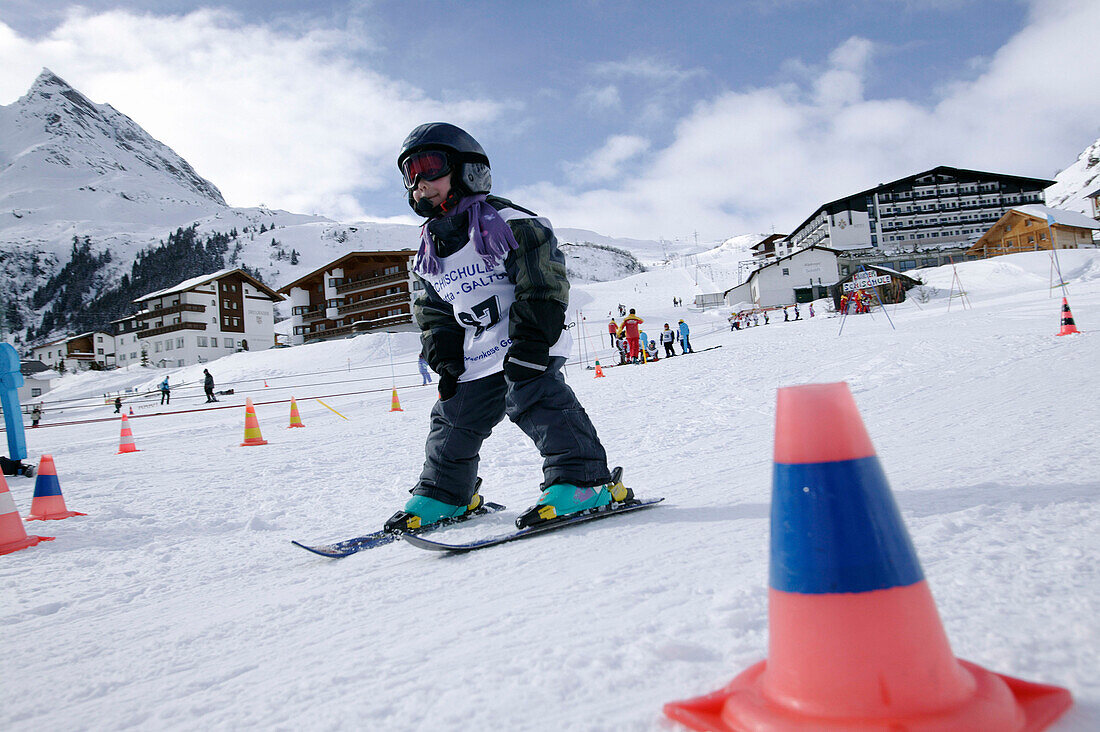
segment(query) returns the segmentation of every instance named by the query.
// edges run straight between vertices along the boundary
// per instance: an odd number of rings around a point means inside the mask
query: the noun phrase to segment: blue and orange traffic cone
[[[30,512],[26,520],[58,520],[74,516],[82,516],[87,514],[73,511],[67,509],[58,478],[54,461],[51,454],[45,454],[41,456],[36,476],[36,482]]]
[[[782,388],[778,392],[771,518],[768,658],[744,671],[725,688],[705,697],[665,705],[665,715],[695,730],[844,730],[897,729],[943,732],[950,730],[1033,732],[1046,728],[1073,704],[1068,690],[1002,676],[954,657],[914,549],[847,384],[837,383]]]

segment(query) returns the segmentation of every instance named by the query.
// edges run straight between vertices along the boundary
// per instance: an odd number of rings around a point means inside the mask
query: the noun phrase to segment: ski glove
[[[441,374],[438,383],[438,390],[440,401],[446,401],[454,396],[457,391],[458,378],[448,371]]]
[[[462,368],[452,362],[445,362],[440,364],[437,372],[440,376],[438,384],[438,390],[441,401],[446,401],[455,395],[457,391],[458,378],[462,372]]]
[[[517,341],[510,347],[504,363],[504,372],[507,379],[513,382],[521,382],[535,378],[545,373],[549,363],[548,345]]]

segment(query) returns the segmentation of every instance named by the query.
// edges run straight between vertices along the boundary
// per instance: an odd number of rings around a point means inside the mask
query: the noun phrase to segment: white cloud
[[[383,76],[357,64],[349,54],[365,46],[361,34],[316,28],[294,31],[244,22],[239,16],[222,11],[200,10],[181,16],[155,16],[116,11],[95,14],[77,10],[42,39],[28,40],[0,22],[0,65],[7,70],[0,80],[0,102],[7,103],[23,93],[44,65],[97,102],[108,102],[188,160],[201,175],[215,182],[232,205],[254,205],[261,202],[291,210],[359,219],[364,213],[355,195],[367,191],[400,198],[394,157],[402,139],[418,123],[445,118],[476,131],[496,119],[506,104],[486,99],[431,100],[418,88]]]
[[[575,184],[584,186],[615,179],[624,175],[623,164],[635,158],[649,148],[649,141],[642,137],[629,135],[617,135],[609,138],[602,147],[578,163],[569,163],[566,167],[567,176]]]
[[[617,111],[621,109],[622,105],[621,95],[618,86],[611,84],[607,84],[597,87],[588,87],[582,90],[578,97],[578,102],[591,113],[604,113],[610,111]]]
[[[672,143],[650,155],[648,165],[607,187],[574,195],[567,189],[543,183],[529,187],[522,198],[561,225],[591,228],[620,236],[682,238],[697,230],[713,240],[740,233],[790,230],[824,203],[940,164],[1049,178],[1100,135],[1100,90],[1096,41],[1081,29],[1100,27],[1100,2],[1036,0],[1027,25],[984,63],[980,75],[941,89],[941,97],[926,105],[900,98],[866,99],[863,85],[875,45],[867,39],[850,38],[832,52],[824,68],[814,70],[793,62],[786,66],[806,73],[798,82],[725,93],[700,104],[677,125]]]

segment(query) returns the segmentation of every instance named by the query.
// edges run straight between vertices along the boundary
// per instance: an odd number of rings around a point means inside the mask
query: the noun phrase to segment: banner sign
[[[851,292],[855,290],[863,289],[891,283],[892,279],[890,275],[886,274],[875,276],[858,276],[852,280],[843,284],[842,288],[843,292]]]

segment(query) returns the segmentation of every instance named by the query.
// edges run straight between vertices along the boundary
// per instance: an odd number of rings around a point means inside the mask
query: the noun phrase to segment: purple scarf
[[[469,210],[469,240],[473,242],[476,251],[482,258],[486,266],[491,269],[512,250],[519,247],[509,225],[491,205],[487,204],[485,193],[462,198],[454,209],[444,215],[453,216]],[[420,247],[415,259],[414,270],[420,274],[431,275],[440,274],[441,264],[433,242],[426,222],[422,227]]]

